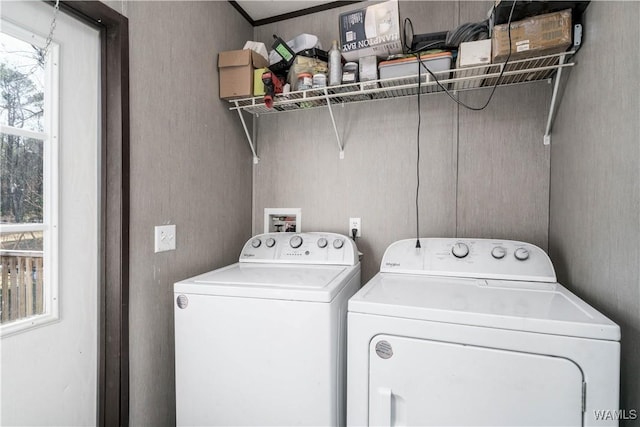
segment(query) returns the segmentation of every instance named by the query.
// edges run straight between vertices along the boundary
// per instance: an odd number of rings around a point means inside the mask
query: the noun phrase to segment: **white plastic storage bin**
[[[413,84],[418,82],[418,71],[417,58],[413,56],[381,62],[378,68],[382,87],[398,86],[398,79],[402,79],[401,84]],[[435,74],[438,80],[444,80],[449,78],[450,72],[445,72],[451,69],[452,56],[451,52],[440,52],[431,54],[422,54],[420,58],[425,67]],[[423,67],[420,71],[420,75],[427,75],[426,82],[434,82],[433,77]],[[438,91],[437,85],[432,87],[423,89],[423,92]],[[384,81],[384,79],[394,79],[393,83]]]

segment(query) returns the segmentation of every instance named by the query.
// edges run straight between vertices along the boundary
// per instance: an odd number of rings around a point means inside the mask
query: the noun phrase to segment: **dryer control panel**
[[[356,265],[359,261],[357,248],[354,242],[346,236],[334,233],[313,232],[301,233],[280,232],[262,234],[252,237],[243,247],[239,260],[241,262],[266,263],[290,263],[330,265]]]
[[[416,239],[399,240],[388,247],[383,257],[380,271],[385,272],[493,279],[548,282],[556,282],[556,275],[550,259],[542,249],[529,243],[508,240],[476,239],[420,238],[420,248],[416,248]]]

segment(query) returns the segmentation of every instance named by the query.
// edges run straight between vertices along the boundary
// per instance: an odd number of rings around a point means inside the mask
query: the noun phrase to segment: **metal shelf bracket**
[[[239,108],[238,101],[234,101],[235,106],[237,107],[236,109],[240,118],[243,128],[251,150],[253,155],[253,164],[258,164],[260,159],[257,155],[254,144],[249,133],[241,108]]]
[[[276,100],[273,108],[267,108],[262,97],[252,97],[228,101],[234,105],[231,109],[237,110],[253,155],[253,160],[256,165],[259,161],[254,143],[247,127],[242,111],[256,115],[314,108],[322,108],[326,105],[329,112],[339,151],[340,159],[344,159],[344,146],[337,129],[333,106],[359,102],[403,97],[416,95],[419,85],[421,94],[433,94],[442,93],[439,84],[429,78],[419,84],[415,75],[397,77],[381,79],[369,82],[367,86],[352,84],[347,84],[329,88],[313,88],[309,90],[295,91]],[[496,78],[501,78],[499,85],[504,86],[546,80],[553,84],[552,94],[543,141],[545,145],[551,144],[551,131],[561,98],[559,91],[564,68],[576,65],[571,60],[575,52],[572,51],[512,61],[507,69],[503,70],[504,64],[491,64],[461,69],[453,69],[436,72],[441,83],[450,85],[452,91],[460,93],[464,91],[482,89],[493,86]]]
[[[543,145],[550,145],[551,141],[551,132],[557,108],[558,98],[558,92],[563,69],[562,65],[564,64],[565,60],[565,56],[563,55],[559,57],[559,67],[553,80],[554,84],[547,122],[545,132],[543,139]]]
[[[328,90],[325,86],[324,91],[326,104],[328,108],[333,127],[335,134],[337,143],[339,150],[339,158],[344,160],[344,147],[341,141],[337,128],[331,104],[331,100],[329,97]]]

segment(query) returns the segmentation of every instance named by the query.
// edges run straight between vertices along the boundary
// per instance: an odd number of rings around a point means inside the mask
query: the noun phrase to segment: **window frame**
[[[0,325],[0,339],[60,321],[59,297],[59,273],[58,269],[59,247],[59,118],[59,44],[52,40],[45,60],[44,79],[44,112],[43,117],[44,133],[2,125],[0,131],[6,134],[41,140],[43,145],[43,224],[5,224],[1,226],[3,232],[14,228],[35,226],[43,231],[43,313],[9,322]],[[46,38],[22,26],[5,19],[0,19],[2,32],[12,37],[43,48],[46,43]]]

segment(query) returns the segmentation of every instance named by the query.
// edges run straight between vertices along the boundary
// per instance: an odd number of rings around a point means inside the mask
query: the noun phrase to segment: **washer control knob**
[[[257,248],[260,247],[262,242],[260,242],[262,241],[258,238],[252,240],[251,244],[253,248]]]
[[[525,248],[517,248],[514,253],[515,258],[521,261],[524,261],[528,259],[530,254],[529,255],[529,251]]]
[[[504,258],[506,254],[506,249],[503,247],[499,246],[492,248],[491,255],[496,259],[500,259]]]
[[[337,239],[333,241],[333,247],[336,249],[340,249],[343,247],[344,243],[343,239]]]
[[[292,237],[291,236],[290,243],[289,241],[291,247],[294,248],[298,248],[302,245],[303,241],[301,237],[297,235],[296,235]]]
[[[265,243],[267,247],[272,248],[275,244],[276,243],[274,238],[268,238]]]
[[[469,253],[469,248],[466,243],[458,242],[453,245],[452,250],[453,255],[458,258],[462,258],[466,257]]]
[[[319,248],[324,248],[327,246],[328,242],[326,238],[322,237],[319,240],[318,238],[317,244]]]

